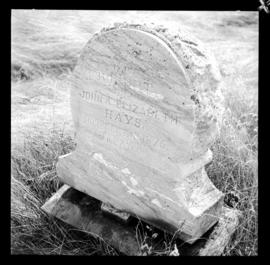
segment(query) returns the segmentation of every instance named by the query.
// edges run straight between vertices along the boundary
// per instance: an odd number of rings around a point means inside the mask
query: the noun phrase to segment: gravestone
[[[71,153],[60,157],[57,166],[57,174],[63,182],[76,189],[133,216],[138,217],[146,222],[171,233],[176,233],[183,240],[192,243],[198,239],[218,221],[223,203],[223,195],[209,179],[204,166],[212,161],[212,154],[209,148],[217,135],[220,116],[222,112],[219,93],[220,75],[214,60],[197,40],[180,31],[174,32],[165,28],[142,25],[132,25],[123,23],[104,29],[92,37],[83,50],[73,73],[71,96],[71,107],[76,133],[76,149]]]

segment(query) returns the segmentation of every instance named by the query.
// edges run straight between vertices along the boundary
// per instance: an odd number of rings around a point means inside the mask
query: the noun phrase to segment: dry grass
[[[101,16],[99,12],[72,11],[57,12],[39,11],[17,11],[12,14],[12,166],[11,187],[12,191],[11,202],[11,253],[16,254],[48,254],[83,255],[118,255],[119,253],[103,242],[50,217],[40,210],[41,205],[61,186],[56,174],[55,165],[59,156],[67,153],[74,149],[73,134],[69,103],[69,86],[66,80],[75,63],[82,48],[92,34],[101,27],[122,17],[123,21],[133,20],[152,21],[169,26],[182,25],[205,42],[214,53],[219,63],[224,80],[225,113],[220,135],[212,147],[214,160],[207,168],[208,175],[217,187],[226,194],[226,200],[234,207],[242,211],[241,223],[223,255],[257,255],[258,174],[257,169],[258,156],[257,135],[258,104],[257,97],[257,41],[258,35],[257,26],[257,13],[206,12],[202,13],[171,12],[169,16],[167,11],[156,14],[152,12],[106,12]],[[140,225],[136,233],[144,255],[179,255],[174,237],[159,232],[151,226]],[[151,248],[155,241],[160,246],[158,250]],[[233,195],[239,199],[234,202],[230,199]]]
[[[62,155],[72,150],[74,146],[72,139],[64,135],[63,131],[49,131],[45,134],[28,135],[23,146],[14,149],[12,153],[12,170],[11,185],[12,189],[11,200],[11,252],[14,254],[48,254],[81,255],[91,255],[95,254],[102,255],[106,253],[111,255],[116,253],[113,249],[102,242],[102,241],[75,229],[45,214],[40,208],[50,196],[60,188],[62,184],[58,180],[55,169],[55,164],[59,155]]]
[[[258,221],[257,217],[258,211],[258,139],[257,126],[258,121],[257,112],[258,108],[256,95],[253,95],[247,91],[245,86],[239,82],[238,85],[228,91],[223,91],[225,98],[225,105],[227,108],[223,118],[223,124],[219,137],[212,147],[214,158],[213,162],[208,166],[207,171],[210,178],[217,187],[226,194],[225,201],[231,200],[230,204],[242,212],[241,222],[235,234],[231,243],[225,251],[224,255],[257,255],[257,245]],[[231,199],[232,195],[237,197],[236,202]]]

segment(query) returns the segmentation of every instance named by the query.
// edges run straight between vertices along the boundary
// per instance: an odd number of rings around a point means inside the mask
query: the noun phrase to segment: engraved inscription
[[[94,119],[82,113],[80,123],[85,129],[100,140],[104,141],[113,145],[117,147],[117,149],[133,150],[144,149],[147,147],[161,149],[159,150],[167,151],[167,146],[165,140],[159,139],[154,137],[141,134],[130,133],[121,129],[111,125]]]
[[[79,74],[80,78],[82,78],[86,80],[95,80],[100,81],[106,85],[112,86],[115,90],[121,90],[119,86],[120,84],[124,87],[130,87],[131,85],[140,87],[146,90],[147,91],[152,87],[151,83],[145,80],[141,81],[142,80],[135,80],[137,79],[132,80],[132,85],[128,80],[127,76],[126,75],[126,69],[128,68],[122,68],[122,73],[119,66],[114,65],[113,68],[117,70],[113,71],[109,71],[109,73],[102,73],[104,72],[82,69]]]
[[[125,111],[131,112],[135,114],[140,115],[147,117],[153,118],[162,122],[169,122],[176,125],[179,124],[180,118],[173,113],[168,112],[164,112],[164,113],[155,108],[151,106],[139,106],[133,103],[128,102],[127,100],[120,96],[121,97],[114,97],[99,91],[95,90],[94,91],[88,90],[82,90],[80,94],[79,95],[84,99],[89,102],[93,102],[107,105],[116,107]],[[140,123],[138,118],[135,123],[136,123],[135,127],[140,127]],[[119,121],[123,119],[118,118]],[[129,124],[129,122],[126,123]]]
[[[129,124],[133,125],[139,128],[141,127],[141,119],[139,119],[130,115],[121,112],[117,112],[106,108],[105,111],[105,117],[108,119],[120,122],[120,123]]]

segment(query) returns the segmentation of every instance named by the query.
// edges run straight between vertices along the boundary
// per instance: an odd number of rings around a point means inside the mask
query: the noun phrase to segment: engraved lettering
[[[141,120],[137,118],[135,118],[135,122],[134,125],[139,128],[141,127]]]
[[[120,123],[133,125],[139,128],[141,127],[141,123],[140,119],[136,118],[135,118],[132,116],[121,112],[117,112],[112,110],[110,110],[106,108],[105,111],[105,116],[106,118],[111,120],[118,121]]]
[[[102,104],[104,104],[116,107],[120,110],[124,110],[128,112],[153,118],[163,122],[169,122],[176,125],[179,123],[179,119],[174,113],[166,112],[161,112],[153,107],[151,106],[146,107],[142,106],[140,106],[140,107],[133,103],[131,103],[126,100],[122,97],[117,97],[115,98],[107,94],[97,91],[92,91],[82,90],[79,95],[84,99],[90,102],[91,101]],[[135,123],[135,118],[134,120],[135,124],[133,124],[137,127],[140,127],[140,122],[138,119]],[[117,116],[119,117],[115,117],[120,123],[122,119],[122,117]],[[161,119],[161,114],[163,115],[163,119]]]
[[[108,109],[105,109],[106,117],[107,118],[112,119],[112,111]]]
[[[115,118],[115,120],[119,120],[117,121],[121,122],[121,118],[120,113],[118,113]]]
[[[133,117],[126,114],[125,115],[125,116],[127,120],[127,124],[130,124],[130,122],[133,118]]]

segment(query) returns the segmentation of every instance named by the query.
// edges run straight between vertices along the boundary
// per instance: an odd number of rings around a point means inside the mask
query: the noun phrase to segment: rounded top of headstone
[[[105,28],[93,35],[83,50],[74,71],[75,80],[71,97],[73,117],[77,131],[84,127],[80,115],[87,110],[89,116],[93,115],[99,123],[106,123],[133,136],[152,151],[164,154],[172,161],[177,162],[198,157],[206,152],[217,134],[218,126],[222,111],[220,87],[221,78],[219,70],[213,56],[203,47],[202,43],[182,30],[171,30],[161,26],[118,23],[111,27]],[[84,106],[89,103],[93,105]]]

